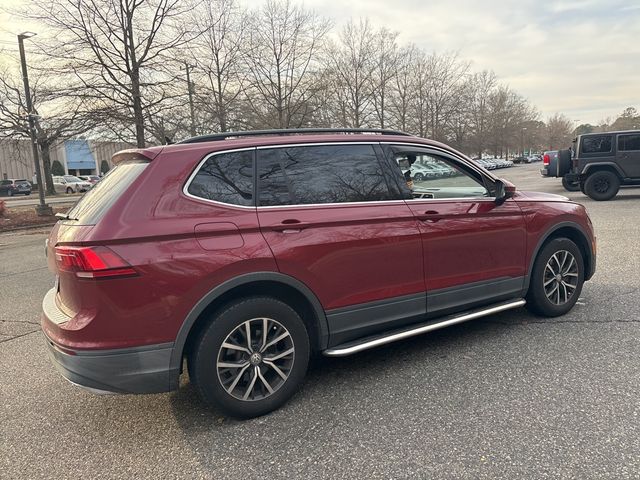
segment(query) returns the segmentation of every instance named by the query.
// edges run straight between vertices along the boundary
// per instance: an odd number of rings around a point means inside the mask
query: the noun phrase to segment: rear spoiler
[[[128,149],[117,152],[113,155],[111,160],[114,165],[124,161],[131,160],[151,161],[157,157],[160,153],[164,147],[151,147],[153,148],[139,149]]]

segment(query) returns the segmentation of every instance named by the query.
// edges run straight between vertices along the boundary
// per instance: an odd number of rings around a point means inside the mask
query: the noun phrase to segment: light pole
[[[36,180],[38,185],[39,205],[36,206],[36,211],[39,216],[53,215],[53,209],[45,203],[44,188],[44,183],[42,177],[34,121],[34,116],[29,84],[28,77],[24,46],[24,39],[30,38],[36,35],[36,33],[30,32],[24,32],[18,35],[18,39],[20,56],[23,79],[30,137],[31,141],[36,175]]]
[[[521,147],[522,157],[524,157],[524,133],[527,129],[526,127],[522,127],[521,130]]]
[[[193,96],[193,91],[192,84],[190,78],[190,70],[191,66],[185,61],[185,65],[188,88],[188,94],[190,110],[190,134],[192,137],[196,136],[195,125],[194,111]]]

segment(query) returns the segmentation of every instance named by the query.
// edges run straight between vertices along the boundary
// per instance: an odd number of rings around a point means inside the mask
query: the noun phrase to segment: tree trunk
[[[46,187],[46,191],[47,195],[56,195],[55,189],[52,178],[51,168],[50,151],[50,146],[48,142],[39,142],[39,147],[40,147],[43,170],[44,182]]]
[[[137,148],[145,148],[145,142],[144,119],[140,93],[139,72],[136,71],[132,76],[132,83],[133,105]]]

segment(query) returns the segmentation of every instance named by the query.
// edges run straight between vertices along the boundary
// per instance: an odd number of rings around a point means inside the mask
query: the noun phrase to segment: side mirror
[[[502,179],[498,179],[495,184],[495,204],[499,205],[503,204],[506,200],[510,198],[514,195],[516,191],[516,186],[506,180]]]

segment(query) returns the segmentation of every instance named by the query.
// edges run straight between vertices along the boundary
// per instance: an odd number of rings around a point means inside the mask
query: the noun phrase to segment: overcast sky
[[[337,29],[350,18],[368,17],[375,26],[384,26],[400,33],[400,43],[413,42],[427,50],[436,52],[455,51],[464,59],[471,61],[473,70],[492,69],[501,80],[526,97],[538,108],[544,118],[556,112],[563,112],[571,119],[580,123],[595,123],[609,116],[614,117],[628,106],[640,107],[640,0],[415,0],[305,0],[305,5],[334,20]],[[16,19],[0,13],[0,48],[15,40],[15,34],[28,28],[37,30],[38,26],[21,24]],[[243,4],[253,7],[261,4],[263,0],[245,0]],[[0,0],[0,5],[19,4],[19,0]]]

